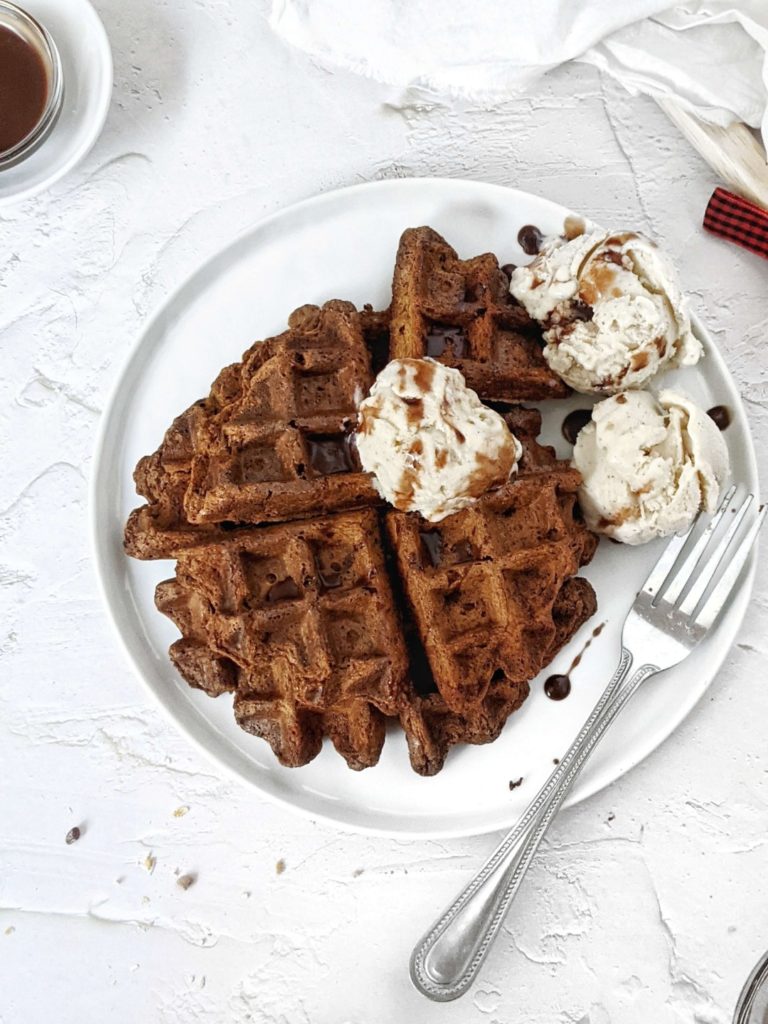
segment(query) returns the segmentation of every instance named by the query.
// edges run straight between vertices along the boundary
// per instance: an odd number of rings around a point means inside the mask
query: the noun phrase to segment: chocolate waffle
[[[176,577],[158,585],[156,606],[176,623],[183,636],[170,647],[171,658],[187,682],[213,696],[233,691],[236,720],[246,730],[267,740],[281,763],[291,767],[305,764],[317,755],[326,734],[352,769],[376,764],[384,741],[385,717],[399,714],[406,699],[407,658],[381,550],[376,512],[369,510],[243,531],[179,553]]]
[[[396,268],[393,304],[399,330],[390,330],[390,315],[336,301],[295,311],[284,334],[253,345],[240,362],[222,370],[209,395],[175,419],[158,450],[137,465],[135,484],[148,503],[131,514],[126,529],[126,551],[139,558],[178,557],[176,577],[157,586],[156,603],[183,634],[171,647],[171,658],[187,682],[213,696],[232,692],[236,719],[244,729],[266,739],[283,765],[300,766],[315,757],[327,735],[353,769],[377,763],[388,719],[398,719],[406,733],[413,768],[422,775],[437,772],[453,744],[490,742],[528,694],[528,682],[595,610],[594,592],[575,572],[592,557],[595,540],[573,514],[578,475],[537,442],[539,413],[519,406],[500,410],[524,447],[517,478],[469,508],[432,526],[413,514],[383,512],[383,535],[375,506],[382,504],[350,441],[360,399],[389,357],[427,354],[460,368],[471,385],[490,401],[555,396],[566,392],[540,358],[538,330],[508,296],[506,282],[491,255],[463,261],[429,228],[404,234]],[[419,317],[421,350],[398,350],[398,346],[414,345]]]
[[[510,413],[525,450],[518,473],[508,484],[482,497],[477,503],[433,525],[416,516],[390,510],[386,516],[387,529],[409,610],[428,659],[437,689],[450,710],[460,715],[475,714],[495,684],[505,680],[513,684],[529,681],[548,663],[558,632],[553,610],[564,585],[594,555],[596,539],[573,514],[580,475],[536,442],[531,432],[540,425],[536,411],[522,410]]]
[[[199,420],[192,431],[193,453],[190,482],[183,503],[191,523],[246,522],[255,524],[380,503],[369,474],[362,471],[353,442],[358,403],[371,387],[373,379],[359,315],[351,303],[330,301],[321,308],[305,305],[291,314],[288,331],[253,348],[243,361],[240,377],[240,394],[214,415]]]
[[[169,559],[185,548],[212,540],[234,524],[196,526],[188,521],[184,507],[184,498],[189,484],[193,451],[192,435],[199,421],[214,415],[239,392],[240,364],[234,364],[221,371],[208,397],[197,402],[177,417],[167,431],[159,448],[153,454],[143,457],[136,466],[134,477],[137,492],[147,499],[148,503],[130,512],[124,534],[124,546],[127,554],[139,559]]]
[[[438,691],[426,660],[411,646],[411,666],[412,688],[411,697],[400,718],[407,740],[412,768],[421,775],[433,775],[440,771],[450,748],[458,744],[482,744],[494,741],[499,735],[509,716],[521,706],[530,691],[528,681],[513,681],[505,677],[493,680],[478,707],[468,714],[459,714],[450,709]],[[544,659],[548,663],[597,609],[594,590],[584,578],[575,577],[565,581],[552,607],[554,637]]]
[[[541,329],[509,295],[509,280],[491,253],[461,261],[451,246],[430,227],[406,229],[401,238],[394,271],[390,334],[390,358],[419,358],[427,356],[461,371],[469,385],[481,398],[511,402],[566,397],[571,391],[550,369],[542,355]]]
[[[221,372],[208,397],[197,402],[175,419],[157,451],[141,459],[134,474],[137,492],[147,499],[147,503],[130,514],[125,531],[125,548],[128,554],[139,559],[171,558],[178,552],[196,544],[208,542],[222,532],[234,529],[237,525],[232,519],[217,523],[192,523],[187,515],[184,503],[190,480],[194,453],[193,436],[205,438],[208,423],[242,395],[241,376],[245,365],[252,370],[255,363],[268,361],[268,352],[262,350],[269,342],[256,342],[245,354],[242,362],[229,366]],[[359,316],[365,346],[375,371],[387,360],[389,314],[366,307]],[[317,307],[303,307],[295,312],[292,319],[311,318],[317,314]],[[351,317],[353,307],[343,302],[343,315]],[[366,489],[366,503],[379,500]],[[274,339],[272,345],[281,345],[281,339]]]
[[[242,528],[228,533],[216,526],[199,527],[188,551],[178,550],[178,575],[157,587],[156,605],[178,625],[183,637],[171,646],[171,658],[187,682],[213,696],[233,691],[236,718],[243,728],[268,740],[281,762],[290,766],[308,763],[318,752],[326,734],[353,768],[367,767],[377,762],[383,741],[386,717],[398,717],[406,734],[412,765],[419,774],[435,774],[453,744],[491,742],[528,694],[528,680],[550,659],[595,610],[594,593],[586,580],[565,578],[551,603],[548,623],[512,633],[522,645],[498,644],[500,627],[486,628],[484,636],[460,634],[450,650],[464,666],[493,671],[483,696],[458,710],[447,703],[434,678],[444,684],[445,661],[435,657],[424,629],[424,594],[440,596],[439,576],[446,571],[467,575],[456,586],[458,604],[471,595],[468,570],[477,563],[493,581],[501,568],[473,557],[479,518],[489,536],[498,540],[495,527],[519,539],[516,578],[531,582],[519,565],[523,556],[540,569],[530,550],[551,517],[545,506],[557,494],[557,537],[542,543],[562,566],[568,537],[572,543],[571,572],[590,558],[596,541],[572,516],[572,472],[555,459],[553,450],[538,445],[539,412],[517,406],[505,415],[524,448],[515,496],[525,502],[520,485],[525,483],[532,505],[513,510],[508,494],[499,506],[485,507],[500,491],[433,527],[412,514],[388,513],[394,544],[382,551],[376,515],[371,509],[268,527]],[[400,590],[412,591],[420,575],[427,583],[411,608]],[[409,560],[414,526],[419,545],[416,565]],[[520,598],[515,590],[506,610],[520,614]],[[397,610],[404,609],[408,652]],[[391,585],[383,568],[385,556],[389,559]],[[484,648],[507,659],[488,658]],[[521,531],[523,520],[531,518],[530,529]],[[529,605],[540,590],[528,593]],[[434,663],[425,660],[425,644]]]

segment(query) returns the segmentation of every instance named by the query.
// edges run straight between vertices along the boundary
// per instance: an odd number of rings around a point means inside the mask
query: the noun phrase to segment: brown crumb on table
[[[553,760],[553,764],[555,765],[559,765],[560,761],[560,759],[558,758],[554,758]]]
[[[280,875],[285,871],[286,867],[286,863],[284,859],[280,858],[276,863],[275,869],[277,874]]]
[[[154,871],[157,861],[156,857],[150,852],[147,855],[143,862],[143,865],[150,874]]]
[[[5,929],[4,935],[9,936],[15,932],[15,926],[10,926]]]
[[[365,869],[363,868],[357,868],[352,872],[352,876],[354,877],[358,877],[363,874]]]
[[[177,885],[185,891],[189,889],[196,881],[196,875],[192,874],[183,874],[177,880]]]
[[[510,791],[514,790],[521,785],[523,781],[523,777],[521,777],[516,780],[509,780],[509,787]]]
[[[66,835],[65,839],[66,845],[71,845],[75,842],[79,840],[82,834],[81,827],[75,826],[70,829]]]
[[[182,805],[177,808],[173,811],[173,816],[176,818],[180,818],[184,816],[188,813],[190,808],[186,805]]]
[[[615,818],[615,816],[614,812],[609,812],[608,816],[607,817],[607,821],[608,823],[612,822]]]

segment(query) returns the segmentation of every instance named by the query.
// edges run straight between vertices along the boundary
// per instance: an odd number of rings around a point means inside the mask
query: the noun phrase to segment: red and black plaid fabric
[[[737,244],[762,257],[768,259],[768,210],[722,188],[717,188],[713,194],[706,209],[703,223],[706,229],[719,236]]]

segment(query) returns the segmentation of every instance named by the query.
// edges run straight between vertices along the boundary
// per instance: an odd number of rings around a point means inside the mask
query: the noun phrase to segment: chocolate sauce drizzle
[[[553,700],[558,701],[565,699],[570,694],[572,686],[570,674],[580,664],[585,653],[592,643],[602,632],[607,623],[603,622],[593,629],[591,637],[586,642],[581,650],[574,658],[566,674],[553,674],[546,679],[544,685],[544,691],[547,697]]]

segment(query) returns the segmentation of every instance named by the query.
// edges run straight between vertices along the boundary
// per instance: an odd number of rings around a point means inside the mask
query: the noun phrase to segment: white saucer
[[[24,9],[44,25],[54,39],[61,58],[64,83],[63,105],[58,120],[44,143],[25,160],[0,172],[0,208],[30,197],[47,188],[70,171],[90,150],[101,132],[110,103],[113,79],[112,57],[109,42],[102,23],[88,0],[21,0]]]

